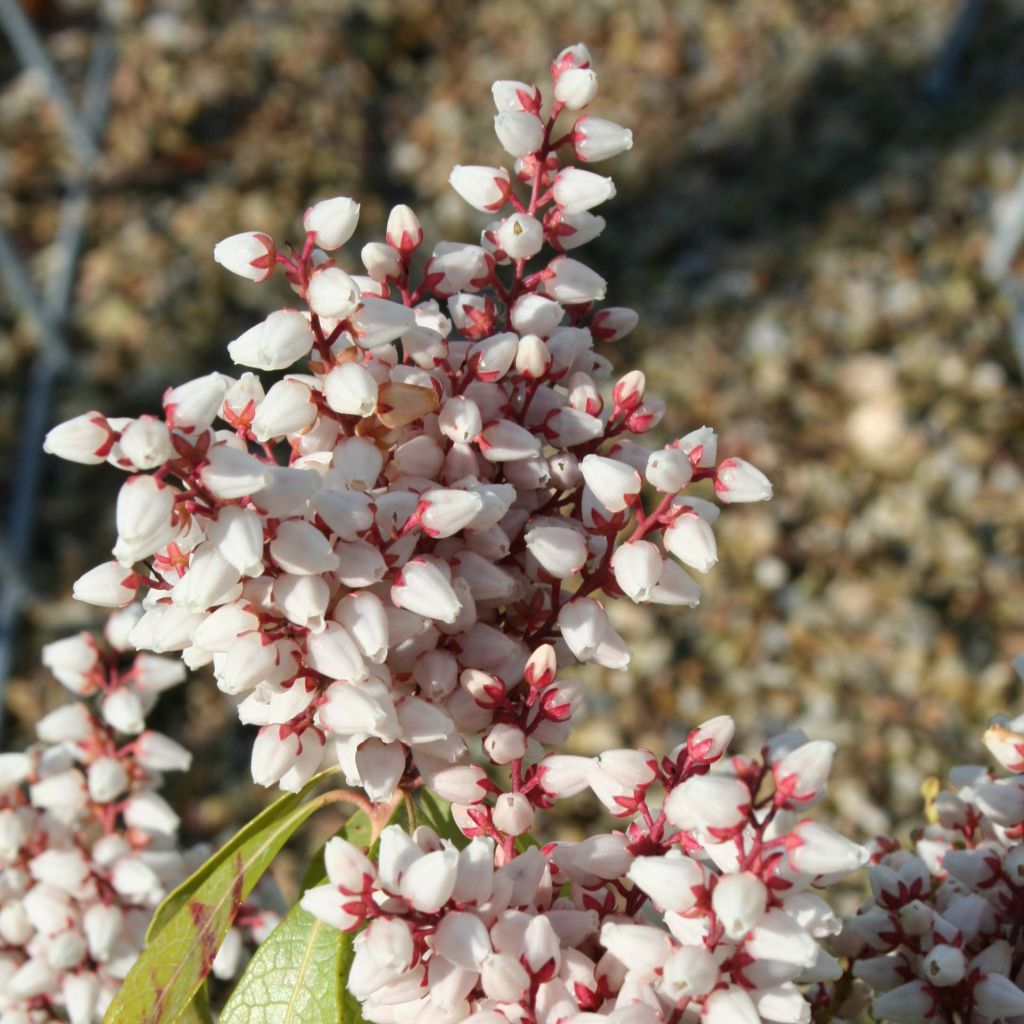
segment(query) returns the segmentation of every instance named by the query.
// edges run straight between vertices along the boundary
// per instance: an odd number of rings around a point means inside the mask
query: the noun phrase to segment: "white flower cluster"
[[[80,695],[98,694],[99,716],[83,701],[62,705],[37,722],[39,743],[25,752],[0,754],[0,1020],[5,1024],[32,1024],[65,1019],[77,1024],[97,1022],[140,951],[153,908],[189,870],[190,858],[178,847],[178,817],[159,792],[164,772],[188,769],[191,755],[171,738],[144,727],[143,714],[157,690],[182,678],[179,664],[141,654],[126,671],[119,670],[117,654],[106,654],[89,634],[82,634],[46,646],[43,659],[62,683]],[[124,633],[126,614],[117,614],[106,632],[114,642]]]
[[[1012,773],[1012,777],[996,777],[983,766],[967,765],[954,768],[949,776],[953,788],[938,793],[931,808],[933,821],[917,833],[912,851],[885,836],[874,841],[870,874],[872,897],[856,917],[849,919],[834,948],[852,961],[852,975],[860,984],[837,1009],[836,1019],[854,1018],[868,1000],[868,988],[877,994],[872,1003],[873,1016],[898,1024],[918,1024],[956,1020],[971,1024],[1024,1019],[1024,716],[1011,722],[997,721],[984,736],[990,752]],[[829,1004],[831,993],[820,993],[823,1004]]]
[[[344,839],[332,839],[325,853],[329,882],[305,893],[303,907],[338,929],[360,932],[347,986],[374,1024],[520,1024],[595,1024],[604,1019],[631,1024],[660,1024],[667,1021],[741,1024],[809,1022],[812,1009],[799,986],[840,978],[844,970],[819,941],[840,931],[840,922],[814,889],[842,878],[865,863],[868,851],[800,814],[823,795],[833,746],[790,733],[766,748],[762,761],[734,757],[722,770],[710,771],[732,737],[732,720],[720,717],[691,732],[687,742],[660,761],[647,751],[617,750],[593,759],[553,754],[497,798],[489,812],[462,810],[463,829],[472,839],[461,850],[423,826],[410,835],[395,825],[383,831],[377,865]],[[549,803],[589,787],[624,821],[624,830],[538,847],[515,843],[521,805]]]
[[[579,661],[624,669],[630,656],[607,616],[601,597],[680,606],[696,605],[701,589],[686,569],[706,573],[716,561],[715,504],[764,500],[772,494],[769,480],[741,458],[718,459],[715,432],[704,426],[665,447],[646,448],[638,439],[661,421],[665,405],[646,396],[644,374],[634,370],[612,383],[610,361],[596,349],[629,333],[638,318],[628,308],[600,307],[607,285],[569,252],[600,233],[605,221],[592,210],[615,193],[610,179],[578,166],[618,154],[633,144],[628,130],[582,113],[559,135],[555,122],[591,102],[597,82],[586,48],[574,45],[552,64],[553,102],[545,115],[539,88],[518,82],[495,82],[496,132],[514,167],[455,167],[450,183],[473,206],[494,215],[478,245],[441,242],[421,261],[422,229],[407,206],[391,211],[385,239],[362,248],[363,274],[349,274],[335,254],[357,227],[359,206],[344,196],[319,202],[305,213],[306,244],[285,254],[266,233],[248,232],[219,242],[214,256],[226,268],[259,283],[280,268],[307,308],[278,310],[228,345],[235,363],[265,372],[303,365],[266,388],[256,373],[211,374],[167,391],[162,418],[112,419],[86,413],[51,430],[46,450],[85,463],[107,462],[131,473],[118,495],[115,557],[78,580],[74,593],[85,601],[119,608],[141,596],[144,612],[128,636],[140,651],[179,652],[190,667],[212,663],[219,688],[240,698],[240,718],[261,728],[251,756],[255,781],[296,791],[330,757],[376,801],[387,800],[404,778],[419,778],[460,805],[481,802],[489,787],[483,767],[471,763],[466,738],[479,735],[492,763],[518,767],[561,740],[582,696],[578,682],[557,679],[556,669]],[[701,481],[709,482],[705,499],[689,493]]]
[[[146,653],[129,656],[125,637],[142,614],[140,606],[130,606],[111,615],[104,630],[105,646],[85,632],[46,645],[42,660],[59,682],[83,699],[57,707],[35,723],[39,742],[26,751],[0,753],[0,1024],[44,1024],[50,1020],[84,1024],[97,1023],[141,950],[153,911],[166,895],[211,853],[205,846],[180,848],[179,817],[160,793],[165,772],[189,770],[192,754],[170,737],[146,727],[145,719],[161,691],[185,679],[182,663]],[[220,979],[232,978],[244,961],[247,947],[262,941],[279,919],[255,897],[243,906],[214,959],[211,972]]]

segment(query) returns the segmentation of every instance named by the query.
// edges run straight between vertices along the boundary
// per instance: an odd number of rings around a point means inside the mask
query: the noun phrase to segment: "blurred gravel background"
[[[309,0],[121,2],[114,6],[119,47],[110,114],[71,317],[76,372],[61,385],[51,423],[94,407],[122,416],[156,408],[163,388],[212,369],[231,370],[223,345],[287,297],[281,285],[259,290],[214,268],[209,252],[218,238],[250,227],[297,239],[300,213],[315,198],[350,193],[364,204],[357,243],[379,236],[390,204],[415,204],[428,234],[474,241],[481,222],[445,185],[452,163],[499,162],[488,84],[499,76],[544,82],[551,55],[577,39],[590,45],[602,86],[594,112],[633,127],[637,147],[610,166],[621,192],[603,212],[611,224],[587,258],[612,284],[610,300],[642,311],[641,329],[617,352],[620,367],[638,363],[670,405],[665,438],[709,422],[722,432],[721,452],[746,455],[774,479],[776,500],[724,514],[718,528],[721,556],[698,611],[663,616],[622,606],[619,623],[637,647],[629,678],[597,677],[592,721],[576,735],[581,751],[637,741],[662,752],[697,721],[725,710],[737,717],[746,748],[792,724],[840,744],[834,811],[857,831],[874,832],[917,812],[922,781],[954,761],[979,757],[978,728],[993,711],[1023,708],[1010,660],[1024,648],[1024,400],[1006,304],[980,270],[994,225],[1024,165],[1024,2],[989,0],[945,96],[927,87],[962,4],[956,0],[705,0],[571,3]],[[48,461],[32,559],[34,589],[9,696],[15,739],[56,696],[35,667],[40,644],[97,620],[68,599],[71,581],[110,551],[118,473]],[[57,121],[36,79],[0,48],[0,219],[42,282],[68,160]],[[253,797],[245,781],[248,742],[226,742],[239,727],[203,679],[165,700],[164,721],[200,754],[185,821],[196,834],[218,828]],[[7,296],[0,300],[0,477],[8,478],[34,339]],[[90,3],[34,1],[26,7],[69,82],[80,81],[96,16]]]

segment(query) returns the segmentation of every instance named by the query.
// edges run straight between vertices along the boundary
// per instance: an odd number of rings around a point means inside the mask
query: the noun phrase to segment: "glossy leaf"
[[[258,948],[232,993],[219,1019],[220,1024],[351,1024],[361,1021],[358,1004],[346,990],[345,984],[353,953],[353,935],[337,931],[296,905]],[[371,822],[363,812],[356,812],[338,834],[360,847],[369,846],[372,836]],[[326,882],[322,849],[310,866],[303,881],[303,890]],[[403,804],[390,819],[408,824]],[[375,843],[369,854],[375,858],[377,847]]]
[[[469,841],[456,824],[452,815],[450,803],[426,788],[421,788],[416,793],[414,800],[418,824],[428,825],[442,838],[450,840],[457,848],[461,849],[467,846]]]
[[[297,794],[284,796],[246,826],[165,901],[159,910],[146,949],[132,968],[105,1015],[106,1024],[170,1024],[190,1011],[190,1004],[210,970],[215,954],[242,904],[290,836],[314,811],[338,798],[336,793],[328,793],[311,800],[305,800],[319,777]]]

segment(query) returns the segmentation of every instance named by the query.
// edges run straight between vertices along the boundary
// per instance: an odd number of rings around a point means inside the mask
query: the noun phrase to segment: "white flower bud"
[[[534,810],[528,798],[521,793],[503,793],[497,797],[492,813],[492,819],[495,826],[499,831],[509,835],[517,836],[526,832],[532,827],[535,816]]]
[[[706,1001],[701,1018],[701,1024],[761,1024],[762,1019],[746,989],[731,987],[711,992]]]
[[[544,124],[534,112],[516,111],[512,112],[504,111],[497,114],[494,119],[494,129],[499,141],[504,149],[512,156],[519,158],[535,152],[542,147],[544,139]]]
[[[483,166],[472,166],[456,165],[451,172],[449,182],[458,194],[470,205],[479,210],[489,212],[498,210],[505,204],[510,182],[508,171],[503,168]]]
[[[191,380],[166,392],[162,400],[168,427],[187,433],[198,433],[209,428],[221,407],[230,379],[222,374],[214,372],[203,377]]]
[[[874,999],[872,1006],[872,1014],[880,1019],[886,1019],[905,1024],[926,1024],[934,1019],[935,1000],[924,982],[916,980],[904,984]]]
[[[371,350],[393,342],[416,325],[413,311],[398,303],[382,299],[364,296],[360,309],[349,318],[350,322],[355,333],[355,340],[362,349]]]
[[[526,735],[520,727],[507,723],[497,723],[490,728],[484,739],[483,744],[485,750],[492,761],[497,764],[508,764],[525,756],[527,745]]]
[[[616,193],[615,185],[611,178],[606,177],[574,167],[568,167],[560,171],[556,177],[552,190],[555,201],[565,214],[571,215],[587,211],[614,197]]]
[[[276,311],[228,344],[228,352],[233,361],[237,364],[266,371],[272,371],[284,369],[310,352],[314,339],[312,329],[306,317],[296,310],[285,309]]]
[[[336,250],[346,243],[354,232],[358,222],[360,205],[347,197],[335,197],[317,203],[306,210],[303,220],[305,231],[314,233],[316,245],[328,252]]]
[[[524,537],[528,550],[547,574],[558,579],[567,579],[578,573],[588,560],[589,554],[585,538],[578,530],[567,526],[545,525],[533,525],[526,531]]]
[[[849,874],[865,864],[868,859],[868,850],[850,841],[828,827],[812,821],[805,821],[796,826],[786,838],[786,847],[790,864],[797,871],[810,875]]]
[[[667,447],[654,452],[649,456],[645,470],[646,480],[660,492],[666,494],[675,494],[688,484],[692,478],[693,468],[688,456],[682,450],[672,447]]]
[[[312,312],[321,317],[336,319],[345,319],[357,310],[360,302],[360,291],[354,280],[344,271],[337,267],[327,266],[317,270],[310,277],[306,291],[306,298]]]
[[[120,562],[113,561],[102,564],[86,572],[73,584],[72,593],[74,598],[85,603],[107,608],[124,608],[133,602],[139,584],[138,578],[131,568],[123,566]]]
[[[418,911],[428,913],[439,910],[450,898],[456,881],[459,858],[458,853],[454,848],[444,848],[424,855],[410,865],[401,879],[400,888],[401,895]]]
[[[708,949],[698,946],[683,946],[675,951],[665,963],[662,972],[661,989],[673,1003],[685,998],[699,998],[712,991],[719,978],[719,969],[713,955]]]
[[[370,242],[363,246],[360,254],[363,264],[372,279],[382,284],[396,280],[402,275],[402,263],[398,252],[391,246],[386,243],[376,242]]]
[[[127,789],[129,782],[127,773],[122,765],[117,759],[108,757],[95,760],[87,769],[87,784],[91,798],[98,803],[108,803],[123,794]]]
[[[738,941],[757,925],[765,913],[767,901],[767,889],[759,878],[748,871],[735,874],[720,875],[712,894],[712,907],[723,926],[727,937],[734,941]]]
[[[435,489],[428,491],[423,495],[417,512],[421,526],[426,534],[433,538],[443,538],[452,536],[471,524],[483,509],[483,498],[474,492],[455,490]]]
[[[275,265],[276,248],[273,239],[263,232],[244,232],[227,237],[216,244],[213,251],[214,260],[232,273],[257,283],[262,283],[272,276]]]
[[[673,952],[673,944],[671,938],[664,930],[647,925],[618,923],[610,921],[602,925],[600,933],[600,943],[642,982],[651,982]]]
[[[671,822],[683,829],[703,828],[723,838],[732,834],[746,822],[751,805],[751,796],[746,786],[738,779],[724,775],[690,776],[672,791],[665,802],[665,812]]]
[[[650,897],[658,907],[665,911],[685,912],[693,907],[697,900],[697,891],[704,886],[704,874],[700,865],[689,857],[669,854],[664,856],[644,856],[635,858],[629,868],[628,877],[633,883]]]
[[[992,1020],[1018,1016],[1024,1012],[1024,991],[1005,975],[989,973],[974,988],[974,1007],[976,1012]]]
[[[639,540],[626,542],[617,548],[612,559],[612,567],[616,583],[633,602],[642,603],[650,601],[655,588],[660,581],[663,571],[664,561],[657,547],[648,541]]]
[[[625,510],[634,503],[642,488],[642,481],[635,469],[620,461],[590,453],[581,461],[580,468],[587,486],[597,499],[608,511],[613,513]]]
[[[129,565],[157,552],[177,535],[177,527],[172,520],[175,504],[175,491],[151,476],[140,475],[128,478],[119,491],[116,508],[118,539],[113,555],[124,565]]]
[[[133,420],[122,430],[118,445],[120,452],[131,464],[134,469],[142,471],[156,469],[175,456],[170,433],[164,422],[151,416],[143,416],[138,419]]]
[[[38,720],[36,724],[36,734],[42,742],[52,744],[69,742],[74,743],[80,742],[90,737],[94,728],[92,716],[87,705],[82,703],[73,703],[58,707]]]
[[[595,313],[590,324],[590,330],[597,341],[614,342],[629,334],[635,329],[639,318],[635,310],[623,307],[607,307]]]
[[[308,385],[294,379],[284,379],[273,385],[258,408],[252,422],[252,432],[258,441],[263,442],[290,434],[302,432],[313,424],[318,413]]]
[[[573,111],[586,107],[593,99],[597,92],[598,82],[596,73],[591,68],[569,68],[559,75],[554,88],[554,96],[556,101],[564,105],[568,110]]]
[[[708,522],[693,512],[686,512],[677,517],[663,533],[665,548],[684,564],[702,573],[708,572],[717,562],[717,545],[714,533]]]
[[[582,305],[603,299],[606,293],[606,282],[602,277],[583,264],[566,256],[558,256],[553,259],[547,268],[551,276],[544,279],[543,286],[545,294],[563,305]]]
[[[576,157],[585,162],[596,162],[616,156],[632,148],[633,140],[631,131],[613,122],[589,116],[579,118],[573,128],[572,140]]]
[[[406,254],[410,253],[422,243],[423,237],[423,230],[419,219],[411,208],[406,205],[397,205],[390,211],[386,227],[386,240],[388,244],[398,251]]]
[[[745,460],[737,458],[730,458],[719,464],[715,480],[715,491],[721,501],[728,503],[752,502],[770,500],[773,492],[772,485],[766,476]]]
[[[486,957],[482,965],[481,976],[481,985],[486,996],[500,1002],[516,1003],[529,986],[530,980],[528,973],[515,956],[507,953],[497,953]]]
[[[511,260],[528,259],[537,254],[543,246],[544,238],[544,230],[542,224],[535,217],[522,213],[514,213],[502,221],[496,233],[498,244]]]
[[[192,761],[192,755],[187,749],[169,737],[151,730],[147,730],[138,736],[135,742],[135,759],[143,767],[152,771],[187,771]]]
[[[553,300],[534,293],[528,293],[519,297],[513,305],[511,313],[511,322],[513,327],[520,335],[535,334],[541,338],[547,338],[554,332],[564,317],[564,310],[561,305]]]

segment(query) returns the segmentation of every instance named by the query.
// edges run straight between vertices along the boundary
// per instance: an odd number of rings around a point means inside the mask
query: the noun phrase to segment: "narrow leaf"
[[[466,847],[469,841],[455,822],[451,810],[450,803],[426,788],[417,789],[414,801],[417,817],[420,823],[430,826],[441,838],[448,839],[459,849]]]
[[[345,985],[353,954],[353,935],[336,930],[296,905],[258,948],[228,1000],[219,1019],[219,1024],[337,1024],[360,1024],[359,1005],[346,990]],[[364,813],[356,812],[338,834],[359,847],[369,846],[372,836],[372,824]],[[303,890],[327,882],[321,849],[303,879]],[[404,819],[404,805],[400,804],[391,820]],[[375,843],[369,854],[375,858],[377,847]]]
[[[306,787],[301,793],[281,798],[241,831],[165,901],[155,934],[129,973],[104,1017],[107,1024],[170,1024],[188,1011],[189,1005],[210,970],[218,948],[242,904],[290,836],[314,812],[337,797],[331,792],[304,803],[300,802],[311,787]]]

